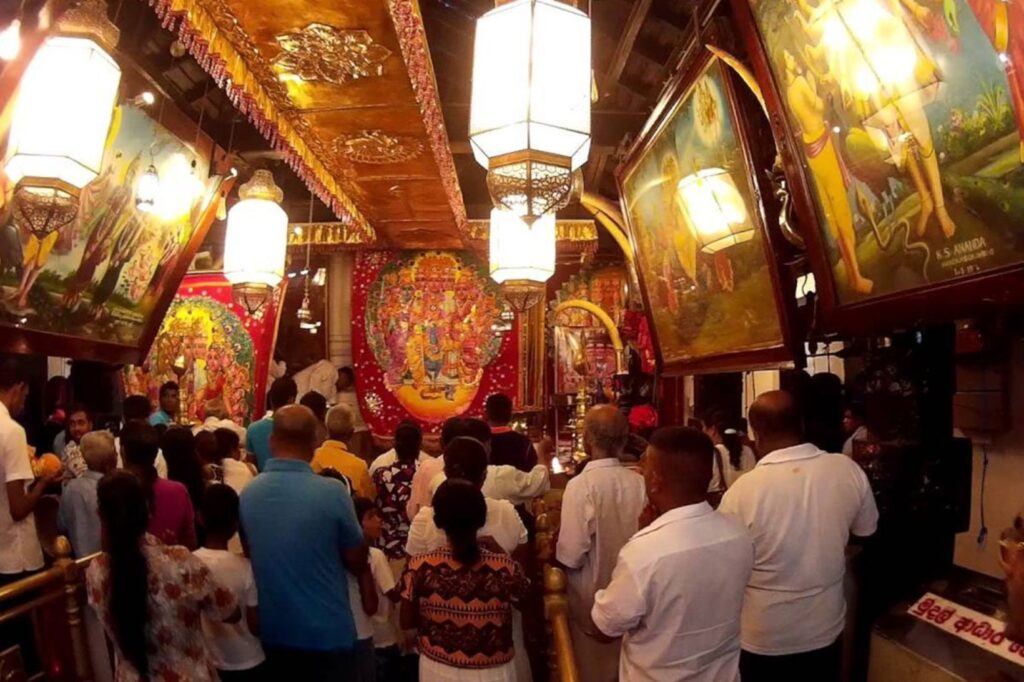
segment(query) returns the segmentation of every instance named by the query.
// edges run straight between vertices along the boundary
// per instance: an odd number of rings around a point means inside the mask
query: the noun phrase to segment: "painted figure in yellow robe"
[[[790,52],[783,50],[782,55],[785,67],[785,91],[787,103],[797,120],[801,130],[804,150],[826,219],[836,239],[846,271],[849,286],[855,291],[862,294],[870,294],[873,289],[873,282],[861,274],[856,252],[856,240],[853,211],[848,198],[846,173],[832,138],[832,133],[825,118],[825,103],[818,94],[813,76],[798,73],[796,60]]]
[[[425,386],[427,382],[424,360],[424,355],[426,348],[426,340],[424,330],[422,325],[417,324],[406,345],[406,359],[407,365],[412,377],[413,385],[419,387]]]

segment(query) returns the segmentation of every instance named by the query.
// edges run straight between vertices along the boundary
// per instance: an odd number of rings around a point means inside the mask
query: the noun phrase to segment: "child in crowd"
[[[263,664],[265,656],[258,637],[258,624],[257,591],[249,559],[228,550],[228,542],[239,529],[239,498],[232,488],[223,484],[212,484],[203,493],[201,512],[207,531],[204,547],[195,551],[194,555],[206,564],[216,582],[233,592],[239,604],[244,610],[245,619],[233,624],[212,622],[203,616],[202,625],[208,649],[223,682],[264,680]]]
[[[393,669],[399,657],[396,632],[392,615],[399,596],[393,575],[385,554],[375,545],[381,534],[381,520],[373,500],[357,496],[354,500],[355,510],[370,548],[369,555],[370,571],[364,573],[362,582],[352,575],[348,575],[350,603],[356,625],[357,639],[355,646],[355,675],[352,679],[358,682],[371,682],[398,679]]]

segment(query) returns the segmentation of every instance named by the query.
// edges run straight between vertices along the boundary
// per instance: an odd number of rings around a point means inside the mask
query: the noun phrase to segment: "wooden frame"
[[[729,0],[734,20],[770,112],[770,124],[785,171],[800,233],[806,241],[808,258],[815,277],[821,316],[817,323],[818,331],[851,335],[878,333],[952,320],[964,316],[974,317],[1024,303],[1024,261],[991,269],[975,275],[968,275],[844,304],[839,301],[834,274],[825,246],[809,177],[799,159],[798,138],[787,116],[779,89],[769,63],[752,8],[747,0]]]
[[[772,193],[765,185],[767,178],[761,171],[769,170],[775,151],[770,142],[754,135],[750,125],[761,115],[752,95],[737,83],[736,75],[698,42],[698,52],[687,61],[669,84],[636,142],[616,171],[616,179],[633,249],[637,256],[637,270],[644,302],[655,343],[659,370],[665,374],[690,374],[774,368],[790,363],[797,354],[794,350],[795,341],[790,322],[794,319],[795,297],[785,293],[792,290],[791,283],[787,284],[774,255],[781,246],[776,217],[778,213]],[[734,351],[694,358],[676,359],[665,357],[653,315],[647,280],[650,274],[641,267],[636,231],[626,204],[625,183],[627,176],[649,151],[676,113],[698,78],[717,64],[721,67],[726,99],[733,119],[738,145],[742,153],[747,186],[752,204],[750,216],[761,238],[781,334],[778,344],[767,348]],[[719,44],[726,42],[728,37],[720,30],[713,30],[703,37],[709,42]]]

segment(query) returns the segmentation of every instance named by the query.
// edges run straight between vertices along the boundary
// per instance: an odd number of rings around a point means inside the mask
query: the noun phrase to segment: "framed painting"
[[[47,235],[37,235],[20,222],[11,198],[13,190],[0,170],[0,350],[122,362],[140,362],[153,339],[180,282],[234,179],[210,175],[211,142],[206,136],[196,136],[194,124],[170,105],[161,108],[158,121],[146,108],[122,102],[104,153],[100,174],[81,191],[75,219]],[[137,207],[136,193],[142,176],[155,171],[160,187],[150,210]],[[126,71],[125,78],[142,78],[133,71]]]
[[[825,329],[860,332],[946,319],[1024,298],[1024,143],[1024,2],[997,0],[731,0],[737,25],[743,30],[756,73],[774,116],[772,123],[784,160],[822,301]]]
[[[704,51],[671,87],[638,142],[618,172],[621,199],[637,261],[637,267],[661,368],[670,373],[724,371],[776,366],[792,359],[787,343],[786,312],[771,251],[748,146],[747,110],[740,107],[734,88],[734,76],[719,59]]]

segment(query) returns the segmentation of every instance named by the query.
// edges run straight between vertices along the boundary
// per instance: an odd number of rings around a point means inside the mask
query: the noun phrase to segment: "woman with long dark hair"
[[[477,533],[486,523],[487,507],[479,487],[467,481],[453,478],[442,483],[433,497],[434,521],[447,534],[446,548],[412,557],[402,581],[401,625],[405,629],[417,629],[420,655],[420,679],[435,682],[515,682],[512,608],[525,594],[529,583],[520,565],[508,555],[487,550],[477,541]]]
[[[106,475],[99,483],[97,493],[99,514],[101,519],[103,553],[89,565],[86,575],[88,600],[116,647],[116,679],[120,682],[155,679],[186,679],[197,682],[211,682],[218,679],[207,651],[199,624],[201,614],[215,621],[237,622],[241,614],[233,593],[216,584],[204,564],[183,547],[164,545],[146,531],[149,522],[146,492],[137,477],[125,471],[116,471]]]
[[[199,438],[193,435],[188,427],[173,426],[164,432],[160,439],[160,447],[167,464],[167,479],[182,483],[187,489],[194,510],[200,508],[205,487],[204,470],[197,451],[199,444]],[[212,448],[216,449],[216,441],[210,432],[200,432],[200,436],[204,436],[214,443]]]

